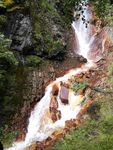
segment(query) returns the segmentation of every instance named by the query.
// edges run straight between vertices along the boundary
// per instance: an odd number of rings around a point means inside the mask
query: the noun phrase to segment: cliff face
[[[31,0],[27,0],[19,3],[23,5],[20,8],[20,10],[12,11],[12,12],[8,14],[8,20],[7,31],[10,38],[12,39],[11,48],[14,51],[16,51],[24,55],[37,55],[41,57],[43,57],[55,59],[62,59],[64,55],[66,48],[66,38],[67,26],[69,26],[65,23],[69,20],[72,14],[72,11],[67,14],[65,14],[65,10],[63,10],[63,6],[66,2],[44,0],[40,1],[41,0],[37,0],[29,1]],[[70,23],[71,25],[71,20]]]

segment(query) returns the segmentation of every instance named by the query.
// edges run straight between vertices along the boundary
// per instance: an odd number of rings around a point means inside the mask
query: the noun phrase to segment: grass
[[[109,117],[111,118],[107,118],[107,120],[103,120],[99,121],[89,119],[89,120],[85,122],[86,123],[80,126],[82,127],[80,127],[69,134],[62,140],[56,143],[52,149],[53,150],[112,150],[113,148],[113,117]]]

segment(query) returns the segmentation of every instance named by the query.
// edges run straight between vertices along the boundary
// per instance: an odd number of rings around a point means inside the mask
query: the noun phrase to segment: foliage
[[[60,15],[61,15],[63,20],[66,24],[67,27],[69,25],[70,26],[73,16],[74,9],[76,4],[77,0],[64,0],[66,1],[60,0],[56,0],[56,5],[59,10]],[[60,10],[59,8],[60,6]]]
[[[11,145],[13,140],[14,140],[14,133],[9,131],[8,130],[9,126],[8,128],[8,125],[4,125],[4,127],[1,127],[0,130],[0,142],[1,140],[2,144],[3,142],[6,147]]]
[[[11,40],[6,38],[5,37],[1,32],[0,34],[0,47],[1,49],[6,48],[8,48],[10,46]]]
[[[77,83],[77,82],[72,83],[71,88],[74,92],[77,92],[79,89],[84,90],[88,85],[88,83],[84,81],[84,82]]]
[[[39,65],[41,62],[41,58],[40,58],[37,56],[27,56],[26,61],[27,66],[34,67],[40,66]]]
[[[108,67],[108,75],[111,76],[113,75],[113,63],[111,63]]]
[[[14,3],[13,0],[1,0],[0,3],[0,7],[6,8],[8,6]]]
[[[4,15],[0,15],[0,28],[6,24],[7,22],[7,17]]]
[[[113,25],[113,3],[112,5],[110,0],[103,0],[99,1],[99,0],[94,1],[90,0],[92,1],[94,6],[95,6],[95,11],[100,18],[107,24],[109,25]]]
[[[57,51],[63,50],[63,45],[61,39],[62,38],[60,34],[60,39],[59,36],[60,28],[63,29],[63,22],[61,18],[61,17],[56,10],[55,5],[54,3],[47,0],[42,0],[44,1],[38,1],[36,6],[34,0],[32,3],[30,0],[29,5],[31,6],[31,10],[30,11],[32,16],[33,22],[33,42],[38,55],[52,56],[50,55],[55,53],[59,52]],[[33,10],[35,11],[32,11]]]
[[[12,68],[12,66],[16,66],[18,63],[13,53],[14,52],[9,51],[8,49],[10,45],[11,41],[10,39],[4,38],[6,37],[2,34],[0,34],[0,67],[5,68],[7,68],[11,66]]]
[[[112,91],[113,89],[113,63],[111,62],[108,66],[107,74],[108,76],[107,80],[109,84],[110,91]],[[109,91],[109,90],[108,89],[108,91]]]

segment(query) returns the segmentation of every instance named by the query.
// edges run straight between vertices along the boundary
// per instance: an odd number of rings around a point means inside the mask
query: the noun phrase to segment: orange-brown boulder
[[[49,108],[52,121],[55,122],[61,118],[61,112],[56,109],[58,109],[58,105],[57,98],[56,96],[52,96],[51,99],[50,103],[50,107]]]
[[[50,108],[49,106],[50,110],[51,111],[58,108],[57,96],[56,98],[56,96],[52,96],[51,100],[50,101]]]
[[[52,90],[52,95],[57,96],[59,91],[58,85],[56,84],[54,84]]]

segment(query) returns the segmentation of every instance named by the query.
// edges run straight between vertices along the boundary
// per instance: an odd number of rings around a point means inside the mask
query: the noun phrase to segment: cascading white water
[[[76,75],[82,72],[86,72],[88,70],[92,67],[94,67],[94,64],[89,61],[88,63],[84,65],[80,68],[73,70],[69,70],[71,71],[62,77],[58,78],[48,86],[47,86],[44,97],[42,98],[38,104],[37,103],[34,109],[31,113],[31,115],[29,119],[29,123],[27,129],[28,132],[27,132],[26,136],[25,141],[20,142],[18,143],[14,143],[11,148],[5,149],[8,150],[23,150],[34,142],[37,141],[42,141],[46,139],[54,132],[59,129],[61,129],[65,127],[65,121],[73,119],[75,119],[78,113],[80,112],[81,108],[81,102],[83,99],[84,98],[79,95],[75,95],[72,91],[70,91],[69,100],[69,104],[65,105],[61,102],[59,94],[58,94],[57,98],[58,104],[58,109],[61,113],[61,118],[55,122],[52,122],[49,112],[50,100],[51,100],[52,92],[53,85],[57,84],[60,90],[60,83],[61,81],[66,82],[70,79],[71,79],[73,75]],[[72,27],[73,27],[77,36],[79,43],[79,54],[86,58],[88,58],[87,53],[89,52],[90,48],[90,43],[91,41],[88,36],[90,31],[88,27],[87,29],[83,23],[82,19],[78,20],[80,21],[75,21],[72,23]],[[90,14],[88,12],[88,8],[87,6],[83,6],[84,10],[85,9],[84,13],[85,17],[88,20],[90,18]]]
[[[90,60],[88,56],[88,52],[90,51],[90,46],[94,39],[94,38],[95,37],[90,35],[91,30],[90,32],[90,26],[89,21],[91,18],[92,17],[90,9],[89,10],[88,6],[86,6],[87,1],[86,0],[84,1],[80,4],[82,8],[82,9],[81,13],[79,10],[79,12],[80,18],[75,21],[73,21],[72,26],[75,32],[75,39],[76,37],[78,42],[79,48],[78,46],[77,52],[75,49],[75,53],[79,53],[77,54],[81,55],[89,61],[93,61],[91,60]],[[82,13],[83,10],[84,13]],[[73,16],[76,17],[76,16],[77,15]]]

